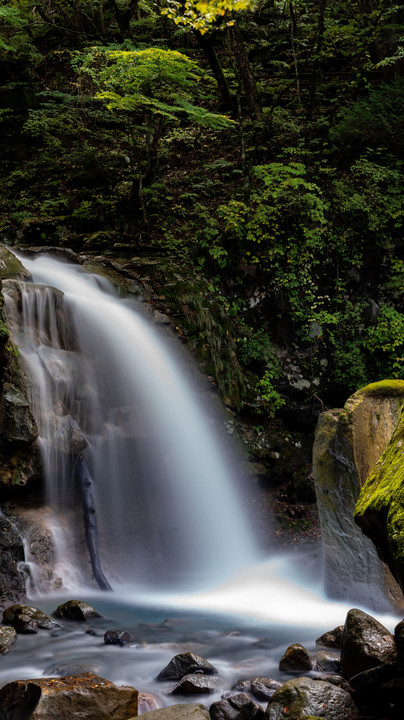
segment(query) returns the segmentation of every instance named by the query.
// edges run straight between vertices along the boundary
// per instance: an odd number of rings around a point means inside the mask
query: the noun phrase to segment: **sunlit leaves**
[[[155,48],[149,48],[144,50],[96,52],[93,58],[95,66],[101,65],[97,73],[100,89],[95,96],[104,102],[109,109],[127,111],[146,110],[170,120],[174,120],[183,117],[198,124],[218,129],[230,125],[232,121],[225,116],[213,113],[193,103],[198,88],[198,84],[206,79],[204,73],[196,63],[180,52]]]
[[[257,4],[256,0],[186,0],[185,3],[177,0],[168,0],[168,5],[161,12],[175,22],[176,25],[185,26],[204,34],[215,25],[220,23],[223,25],[223,17],[225,20],[225,25],[230,25],[234,23],[231,17],[231,13],[252,10]]]

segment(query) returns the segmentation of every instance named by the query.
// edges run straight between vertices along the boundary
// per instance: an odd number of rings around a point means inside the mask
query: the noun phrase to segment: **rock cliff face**
[[[404,589],[404,398],[402,398],[400,415],[393,434],[384,452],[369,474],[360,494],[355,510],[355,520],[362,529],[378,548],[381,555],[388,564],[403,591]]]
[[[348,399],[343,409],[331,410],[321,414],[317,428],[313,454],[313,467],[324,550],[325,574],[325,586],[328,593],[335,598],[357,601],[379,610],[386,610],[391,604],[403,606],[402,595],[386,564],[381,561],[375,546],[362,532],[354,521],[354,511],[362,486],[388,445],[397,425],[404,402],[404,381],[386,381],[367,386]]]

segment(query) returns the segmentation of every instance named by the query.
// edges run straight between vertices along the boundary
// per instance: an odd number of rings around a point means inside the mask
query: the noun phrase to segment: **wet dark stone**
[[[53,629],[57,627],[57,623],[56,623],[38,608],[31,606],[16,604],[8,607],[3,611],[3,623],[14,626],[18,633],[31,632],[37,632],[38,628],[45,629]],[[31,625],[32,629],[25,629],[25,626],[30,627],[30,621],[32,621]]]
[[[179,694],[187,695],[200,694],[210,694],[219,690],[222,685],[218,677],[209,676],[201,674],[194,675],[190,674],[183,677],[175,688],[171,692],[172,695]]]
[[[34,634],[38,632],[38,626],[34,619],[31,616],[23,614],[18,614],[14,619],[13,625],[18,634]]]
[[[324,674],[322,675],[313,677],[313,680],[328,682],[337,687],[339,687],[348,692],[353,692],[349,682],[340,675],[336,674]]]
[[[179,680],[187,675],[191,675],[198,671],[205,675],[216,675],[218,670],[205,659],[191,652],[179,654],[173,657],[166,667],[162,669],[157,678],[157,680]]]
[[[281,683],[273,679],[269,678],[252,678],[251,681],[251,694],[259,700],[267,700],[272,697],[275,692],[281,685]]]
[[[325,651],[321,651],[312,656],[313,667],[321,672],[332,673],[338,673],[340,669],[340,660],[339,655],[330,653]]]
[[[251,692],[251,679],[240,679],[235,682],[232,686],[231,690],[236,690],[242,693],[246,693]]]
[[[318,638],[316,640],[316,645],[322,646],[324,647],[340,649],[341,648],[343,629],[344,631],[344,626],[339,626],[327,632],[326,632]]]
[[[401,620],[396,626],[394,630],[394,636],[397,647],[399,653],[400,659],[404,659],[404,620]]]
[[[398,651],[393,636],[385,627],[374,618],[358,609],[353,609],[348,612],[343,633],[341,651],[341,674],[348,679],[362,672],[387,662],[396,662],[398,658]]]
[[[91,606],[83,601],[75,600],[71,600],[58,606],[52,614],[54,617],[83,622],[89,619],[102,617],[102,615]]]
[[[289,646],[280,660],[279,667],[281,671],[294,673],[308,671],[312,669],[312,663],[307,651],[301,644],[297,643]]]
[[[134,638],[128,631],[122,630],[107,630],[104,635],[104,643],[107,644],[119,645],[122,646],[129,643],[134,642]]]
[[[255,702],[245,693],[238,693],[240,694],[224,697],[220,700],[212,704],[209,709],[211,720],[264,720],[264,710],[259,704]]]

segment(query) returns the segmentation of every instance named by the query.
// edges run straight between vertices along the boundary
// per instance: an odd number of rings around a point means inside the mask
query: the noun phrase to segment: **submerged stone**
[[[134,638],[128,631],[122,630],[107,630],[104,635],[104,644],[111,644],[118,645],[122,646],[131,642],[134,642]]]

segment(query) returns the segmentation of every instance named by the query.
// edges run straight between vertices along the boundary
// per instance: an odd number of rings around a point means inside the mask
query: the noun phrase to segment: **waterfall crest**
[[[7,312],[13,336],[26,366],[30,388],[30,402],[39,428],[48,503],[64,516],[78,503],[78,482],[74,480],[77,457],[82,454],[93,480],[101,560],[110,581],[134,582],[145,587],[188,585],[193,580],[213,582],[256,559],[256,550],[235,485],[236,479],[221,450],[214,421],[209,422],[203,415],[193,391],[183,377],[183,371],[163,340],[136,310],[117,297],[108,281],[85,272],[81,268],[42,255],[28,259],[16,253],[33,277],[34,283],[10,281],[5,289]],[[64,540],[79,555],[83,546],[83,530],[76,520]]]

